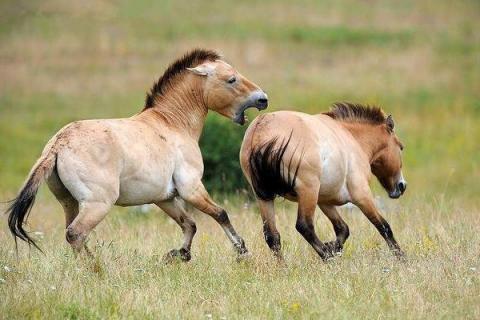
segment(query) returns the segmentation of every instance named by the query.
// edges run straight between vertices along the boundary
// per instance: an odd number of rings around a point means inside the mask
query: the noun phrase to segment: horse
[[[89,254],[85,241],[90,231],[102,221],[113,205],[124,206],[155,204],[177,223],[183,231],[184,242],[181,248],[169,251],[165,256],[186,261],[191,259],[191,244],[196,231],[196,225],[192,217],[185,209],[185,202],[210,216],[218,222],[232,243],[239,256],[249,253],[243,240],[236,232],[226,211],[212,200],[202,183],[203,165],[201,151],[198,143],[208,110],[213,110],[241,125],[246,122],[245,109],[252,107],[262,110],[268,106],[268,98],[265,92],[238,72],[215,51],[195,48],[172,63],[147,94],[144,108],[138,113],[129,118],[76,121],[65,126],[52,137],[45,147],[41,156],[33,167],[21,190],[8,209],[8,225],[17,245],[17,237],[40,249],[24,229],[23,225],[34,203],[38,187],[45,179],[50,190],[63,207],[66,221],[66,239],[77,254],[84,247]]]
[[[343,246],[349,235],[349,228],[335,207],[349,203],[356,205],[377,229],[396,256],[403,257],[403,252],[395,239],[391,228],[376,207],[369,185],[369,181],[373,173],[391,198],[398,198],[405,192],[407,184],[402,173],[402,145],[394,130],[394,121],[391,115],[386,116],[381,108],[349,103],[335,103],[329,112],[312,115],[290,111],[281,111],[259,115],[251,124],[245,134],[240,153],[241,168],[256,196],[263,223],[263,229],[265,241],[276,256],[282,259],[280,236],[275,222],[274,199],[279,196],[298,203],[298,213],[296,223],[296,229],[313,248],[323,260],[328,260],[343,252]],[[314,230],[314,215],[317,204],[332,223],[336,236],[336,241],[321,243]]]

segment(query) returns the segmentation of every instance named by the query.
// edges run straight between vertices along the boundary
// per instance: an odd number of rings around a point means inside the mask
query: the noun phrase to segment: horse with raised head
[[[342,252],[343,246],[349,235],[349,228],[337,211],[336,206],[352,203],[358,206],[383,237],[392,251],[399,257],[403,254],[388,223],[381,215],[375,204],[369,185],[371,174],[376,176],[391,198],[398,198],[404,193],[407,185],[403,177],[401,153],[403,146],[394,131],[394,122],[391,116],[387,117],[380,108],[347,103],[336,103],[328,113],[312,115],[298,112],[282,111],[264,114],[256,118],[247,130],[241,147],[240,158],[242,169],[257,198],[263,224],[265,240],[276,255],[281,257],[280,235],[275,225],[274,198],[280,196],[298,203],[297,230],[324,260]],[[314,215],[317,204],[333,224],[336,235],[336,241],[321,243],[314,230]]]
[[[191,243],[196,231],[196,224],[184,208],[184,201],[215,219],[221,226],[239,254],[245,254],[247,249],[243,240],[234,229],[225,210],[213,201],[202,184],[203,164],[201,152],[198,143],[208,110],[213,110],[241,125],[245,122],[244,110],[250,107],[265,109],[268,103],[267,96],[258,86],[244,77],[228,64],[215,51],[196,49],[172,63],[147,95],[145,106],[141,112],[129,118],[119,119],[77,121],[69,124],[59,131],[46,145],[41,156],[33,167],[22,189],[7,211],[9,227],[13,235],[35,246],[35,242],[22,227],[34,202],[36,193],[41,183],[45,178],[49,188],[63,207],[66,219],[66,239],[75,251],[80,251],[88,234],[106,215],[113,205],[128,206],[154,203],[178,223],[185,235],[182,249],[170,251],[166,257],[178,257],[185,261],[190,260]]]

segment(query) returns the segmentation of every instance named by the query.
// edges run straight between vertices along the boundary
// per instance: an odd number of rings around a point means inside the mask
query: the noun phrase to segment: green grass
[[[48,219],[40,245],[47,251],[45,256],[23,249],[17,261],[11,246],[0,248],[1,264],[0,277],[5,281],[0,285],[1,305],[4,318],[71,318],[86,319],[109,318],[205,318],[211,315],[215,318],[307,318],[316,317],[339,318],[478,318],[480,297],[478,224],[470,211],[463,212],[454,202],[439,200],[427,205],[418,200],[399,206],[392,202],[384,203],[386,215],[408,256],[407,262],[399,263],[389,253],[384,242],[360,212],[344,210],[343,215],[353,231],[343,256],[325,265],[295,230],[293,208],[284,202],[278,205],[278,223],[283,239],[286,265],[277,265],[262,239],[260,218],[253,212],[257,209],[243,197],[234,197],[226,206],[232,214],[233,222],[245,238],[252,253],[251,259],[237,264],[231,246],[219,227],[211,219],[196,214],[199,230],[193,248],[193,260],[187,264],[162,265],[161,254],[180,244],[181,235],[177,226],[156,210],[143,214],[115,210],[97,229],[90,239],[89,245],[99,258],[95,263],[80,257],[75,259],[63,239],[60,215],[53,211],[57,206],[36,210],[35,224]],[[317,229],[323,240],[333,238],[333,233],[325,217],[318,217]],[[11,240],[5,235],[1,235],[2,243]],[[247,201],[246,208],[241,201]]]
[[[376,182],[372,184],[387,217],[409,258],[406,264],[397,264],[372,226],[356,211],[343,213],[352,231],[344,256],[329,264],[323,264],[294,229],[295,207],[279,200],[278,217],[287,264],[278,267],[263,243],[259,213],[243,191],[214,197],[230,211],[235,225],[252,251],[251,260],[236,264],[231,248],[219,227],[197,212],[199,232],[194,243],[193,260],[188,264],[162,266],[161,255],[181,243],[180,229],[161,213],[142,214],[132,209],[114,209],[89,240],[99,260],[96,271],[91,262],[74,258],[65,242],[62,209],[44,187],[31,216],[30,229],[42,232],[40,243],[47,255],[27,251],[22,245],[18,261],[3,217],[0,223],[0,318],[58,318],[81,319],[108,318],[216,318],[480,318],[479,206],[480,181],[480,60],[480,5],[474,1],[398,1],[376,2],[340,1],[256,1],[226,2],[166,1],[68,2],[52,0],[46,1],[1,1],[0,9],[0,201],[13,197],[49,138],[66,123],[77,119],[123,117],[141,110],[145,92],[173,58],[196,46],[219,49],[239,71],[268,91],[271,110],[290,109],[313,113],[325,111],[332,102],[344,100],[380,105],[395,118],[399,136],[405,144],[404,172],[409,185],[406,195],[397,201],[389,201]],[[211,139],[204,149],[209,190],[222,190],[241,185],[233,144],[239,146],[242,130],[225,119],[214,117],[204,139]],[[320,212],[316,224],[321,239],[331,239],[334,233]],[[217,167],[221,155],[229,159]],[[250,120],[259,113],[250,111]]]

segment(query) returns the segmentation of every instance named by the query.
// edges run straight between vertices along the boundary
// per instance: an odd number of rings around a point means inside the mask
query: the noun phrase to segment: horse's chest
[[[329,150],[325,150],[320,153],[320,181],[319,200],[332,200],[340,202],[347,201],[350,197],[347,186],[347,163],[341,153],[331,149]]]
[[[319,168],[321,191],[323,193],[331,193],[336,191],[343,185],[345,181],[347,165],[342,154],[333,148],[324,148],[320,151],[319,158],[319,164],[320,168]]]

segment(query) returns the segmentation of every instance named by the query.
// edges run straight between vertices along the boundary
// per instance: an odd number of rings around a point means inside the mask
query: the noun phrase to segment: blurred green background
[[[270,96],[270,110],[292,109],[313,113],[326,111],[331,103],[344,100],[379,105],[395,117],[398,133],[406,146],[404,153],[405,174],[410,186],[406,196],[439,196],[455,197],[475,205],[480,189],[480,40],[480,2],[473,1],[171,1],[0,1],[0,196],[4,199],[14,195],[48,139],[67,122],[80,119],[126,117],[141,110],[146,92],[171,61],[193,47],[213,48],[223,53],[226,59],[247,77],[261,86]],[[230,192],[246,187],[237,160],[244,129],[219,116],[210,114],[201,142],[205,164],[205,181],[209,190],[217,192]],[[259,113],[251,110],[250,119]]]

